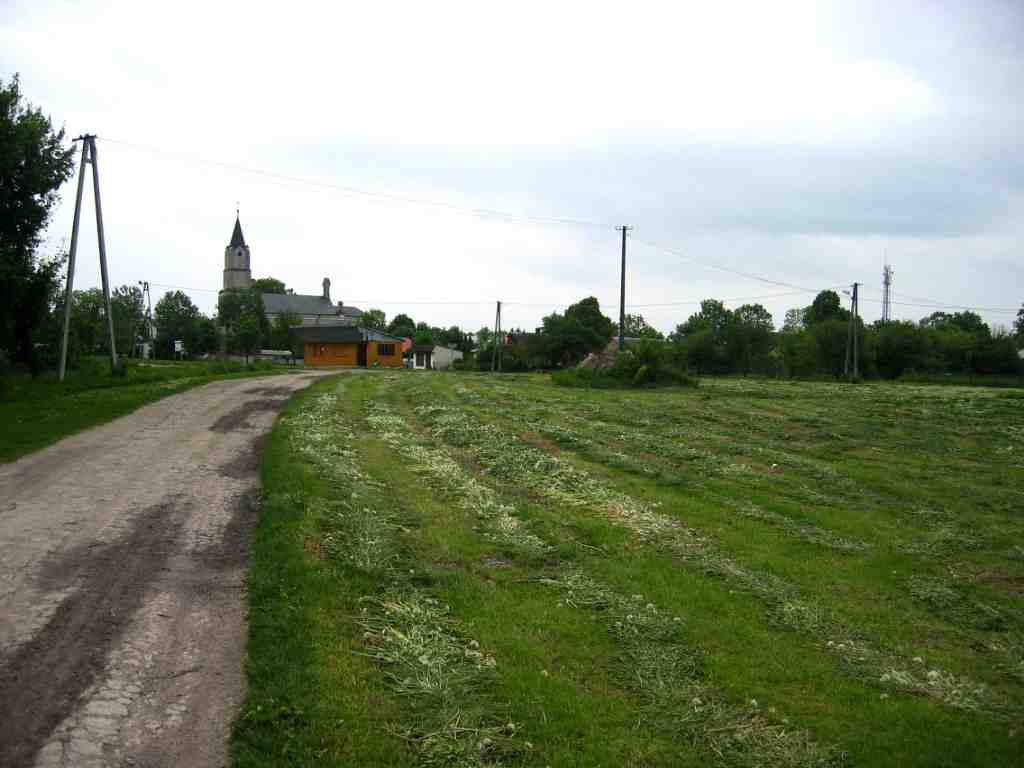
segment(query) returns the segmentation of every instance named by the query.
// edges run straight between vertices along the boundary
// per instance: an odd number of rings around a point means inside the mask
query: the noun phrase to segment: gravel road
[[[127,416],[0,467],[0,766],[225,766],[229,728],[245,694],[246,574],[249,539],[257,515],[259,446],[280,407],[294,391],[308,385],[318,373],[215,382],[151,404]]]

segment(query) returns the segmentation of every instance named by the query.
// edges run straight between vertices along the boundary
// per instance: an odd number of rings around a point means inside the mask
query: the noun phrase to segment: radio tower
[[[893,277],[893,270],[891,266],[886,264],[883,269],[883,295],[882,322],[885,323],[889,322],[891,318],[891,289]]]

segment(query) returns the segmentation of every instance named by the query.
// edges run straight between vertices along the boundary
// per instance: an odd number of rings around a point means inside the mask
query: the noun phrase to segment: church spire
[[[238,213],[236,210],[236,221],[234,226],[233,233],[228,247],[232,248],[241,246],[245,247],[245,243],[239,219]]]

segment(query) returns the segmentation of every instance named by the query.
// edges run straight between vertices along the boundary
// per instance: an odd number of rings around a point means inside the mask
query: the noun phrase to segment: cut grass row
[[[672,553],[642,546],[586,504],[564,503],[489,467],[470,451],[440,439],[414,403],[460,403],[478,418],[513,395],[567,409],[600,407],[603,396],[570,391],[555,398],[535,376],[494,387],[484,379],[389,374],[351,378],[338,406],[354,434],[334,464],[350,463],[361,475],[360,502],[376,512],[394,540],[397,571],[413,570],[416,593],[447,606],[460,631],[496,660],[493,674],[471,700],[496,722],[509,719],[515,748],[478,753],[503,764],[552,765],[823,764],[772,755],[752,737],[737,751],[723,747],[721,733],[753,734],[751,714],[784,733],[812,733],[816,744],[836,745],[862,765],[1010,765],[1022,748],[1018,726],[1002,718],[945,708],[928,699],[892,694],[855,676],[818,640],[767,622],[761,601],[712,574],[682,567]],[[332,551],[331,510],[343,489],[288,444],[289,421],[281,421],[270,437],[262,471],[269,492],[254,551],[250,697],[235,732],[235,754],[239,764],[430,764],[421,748],[425,713],[375,644],[387,617],[367,620],[361,610],[393,596],[394,574],[355,568]],[[862,564],[876,552],[830,554],[756,519],[739,518],[707,495],[686,506],[687,489],[563,450],[559,456],[619,492],[661,503],[660,510],[699,528],[747,566],[782,573],[855,619],[862,608],[860,591],[876,589],[874,572],[890,563]],[[654,656],[622,642],[614,623],[630,624],[624,607],[637,593],[661,615],[681,617],[682,642],[697,655]],[[901,598],[882,607],[892,615],[871,629],[908,656],[931,639],[895,631],[911,604]],[[725,721],[695,714],[682,706],[708,700],[724,707]],[[297,397],[286,413],[299,413],[329,382]],[[947,660],[971,668],[963,648],[951,642]],[[499,510],[491,518],[474,513],[476,507]],[[949,625],[935,616],[925,631]],[[514,428],[509,412],[495,421]],[[397,443],[395,422],[408,426]],[[827,577],[834,567],[847,572],[839,579]],[[642,407],[658,401],[637,395]],[[504,513],[520,523],[510,530]],[[695,683],[711,694],[693,694]]]

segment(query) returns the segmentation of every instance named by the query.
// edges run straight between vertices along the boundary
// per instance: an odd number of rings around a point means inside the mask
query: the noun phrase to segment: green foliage
[[[272,277],[264,277],[253,280],[251,286],[252,290],[259,293],[282,294],[288,293],[284,282]]]
[[[639,345],[632,345],[623,352],[617,354],[613,368],[606,369],[575,368],[555,371],[551,375],[554,383],[563,386],[601,388],[627,388],[669,386],[697,386],[698,380],[672,360],[672,350],[667,344],[653,340],[643,340]]]
[[[160,357],[169,358],[174,356],[174,342],[178,340],[183,341],[187,356],[194,356],[201,353],[201,340],[198,323],[201,317],[201,313],[188,296],[181,291],[172,291],[166,293],[157,303],[154,309],[157,332],[155,348]]]
[[[565,314],[567,320],[591,331],[605,343],[611,339],[615,330],[615,324],[601,312],[598,300],[593,297],[588,297],[567,308]]]
[[[276,316],[272,325],[270,337],[270,348],[277,350],[294,349],[297,344],[290,329],[290,327],[302,324],[302,318],[298,314],[285,312]]]
[[[624,333],[625,337],[630,338],[663,339],[664,335],[655,328],[649,325],[641,314],[627,314],[625,316],[625,328]],[[617,323],[614,323],[614,335],[618,333]]]
[[[433,329],[424,322],[419,322],[416,326],[412,336],[413,342],[416,344],[428,345],[437,343]]]
[[[70,177],[73,167],[73,148],[63,148],[64,130],[54,131],[49,118],[40,110],[23,101],[19,79],[16,74],[8,83],[0,81],[0,349],[6,350],[14,362],[25,363],[37,372],[45,362],[39,358],[38,343],[49,312],[56,300],[63,255],[42,259],[38,253],[43,233],[58,199],[58,189]]]
[[[228,351],[248,355],[265,343],[270,343],[272,336],[271,322],[267,319],[261,293],[255,286],[247,289],[235,289],[221,291],[218,297],[218,324],[226,330]],[[255,346],[253,346],[253,327],[256,327]]]
[[[369,309],[364,311],[360,321],[364,328],[380,330],[387,329],[386,316],[383,310],[377,309]]]
[[[251,314],[245,314],[238,322],[233,330],[232,340],[237,349],[245,355],[248,363],[248,356],[254,354],[260,347],[261,334],[258,320]]]
[[[412,337],[416,331],[416,324],[411,317],[401,312],[393,318],[387,327],[387,332],[393,335],[404,337]]]
[[[842,307],[840,297],[835,291],[829,290],[818,293],[811,305],[804,310],[803,315],[804,325],[808,327],[821,323],[835,320],[844,321],[849,320],[850,312]]]

